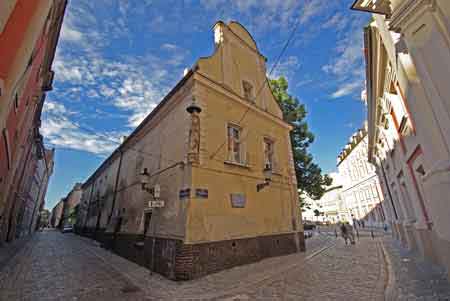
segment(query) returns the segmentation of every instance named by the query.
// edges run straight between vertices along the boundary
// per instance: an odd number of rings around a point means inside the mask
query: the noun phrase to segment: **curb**
[[[384,300],[387,301],[396,300],[395,295],[395,275],[393,271],[392,264],[391,260],[385,247],[384,242],[381,238],[380,241],[381,249],[382,251],[385,264],[387,279],[387,283],[385,286],[385,294]]]

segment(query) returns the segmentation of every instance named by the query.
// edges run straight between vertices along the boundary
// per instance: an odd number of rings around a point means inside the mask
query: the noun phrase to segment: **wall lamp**
[[[263,171],[264,177],[265,179],[263,183],[261,183],[257,184],[257,192],[258,192],[265,188],[263,187],[269,186],[272,178],[272,170],[270,165],[266,164],[266,165]]]

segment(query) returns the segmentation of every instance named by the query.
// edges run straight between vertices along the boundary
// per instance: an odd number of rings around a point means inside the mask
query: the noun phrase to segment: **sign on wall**
[[[148,203],[148,207],[153,208],[159,208],[164,207],[165,204],[163,200],[152,200],[154,201],[149,201]]]
[[[190,196],[190,188],[185,188],[187,189],[181,189],[179,192],[179,199],[183,199],[191,197]]]
[[[237,193],[233,193],[231,194],[230,195],[232,208],[244,208],[246,204],[246,199],[245,194]]]
[[[198,198],[208,198],[208,189],[203,189],[197,188],[195,191],[195,196]]]

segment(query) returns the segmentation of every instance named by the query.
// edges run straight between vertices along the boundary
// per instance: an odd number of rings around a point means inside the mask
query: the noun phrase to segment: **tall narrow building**
[[[41,205],[39,203],[43,197],[40,193],[46,191],[47,180],[40,176],[34,177],[35,172],[40,171],[45,167],[44,174],[51,175],[51,167],[45,155],[49,151],[44,148],[42,136],[39,132],[41,114],[46,92],[52,89],[52,83],[54,74],[51,67],[53,60],[66,5],[67,0],[1,0],[0,5],[0,162],[0,244],[5,241],[10,241],[21,235],[28,233],[29,229],[33,229],[34,217]]]

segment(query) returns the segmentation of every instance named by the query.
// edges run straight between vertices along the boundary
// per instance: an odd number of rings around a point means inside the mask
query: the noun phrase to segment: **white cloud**
[[[164,43],[161,47],[162,49],[169,50],[175,50],[179,47],[173,44],[168,43]]]
[[[296,56],[290,56],[280,61],[276,68],[274,70],[271,76],[273,78],[279,78],[277,77],[283,76],[287,78],[288,79],[293,76],[300,67],[300,63],[298,57]],[[268,72],[270,71],[269,69]]]
[[[96,134],[95,131],[88,131],[82,128],[76,123],[69,120],[70,111],[66,109],[64,105],[51,101],[46,101],[44,106],[43,121],[42,126],[40,130],[45,138],[46,144],[53,146],[61,147],[85,151],[100,155],[105,155],[113,151],[118,146],[119,138],[113,138],[115,137],[121,137],[116,133],[110,133],[107,135],[103,133]]]
[[[81,41],[82,37],[82,33],[70,27],[69,27],[66,22],[62,27],[60,36],[61,40],[69,41],[73,42],[77,42]]]
[[[306,23],[313,17],[320,14],[326,10],[328,6],[329,1],[325,0],[312,0],[305,2],[301,10],[300,19],[300,24],[304,24]]]
[[[363,88],[364,74],[365,66],[363,56],[363,34],[361,29],[364,21],[363,19],[354,19],[351,23],[340,40],[338,40],[337,45],[334,51],[335,55],[331,57],[330,62],[322,67],[323,72],[335,77],[339,87],[336,91],[331,94],[331,98],[338,98],[343,96],[352,94],[357,91]],[[338,22],[335,20],[329,20],[333,23]]]
[[[68,111],[63,104],[50,100],[46,100],[44,104],[44,108],[43,109],[44,113],[47,112],[53,113],[56,114],[64,114],[68,113]]]
[[[101,95],[105,96],[106,97],[111,97],[116,94],[115,90],[112,88],[104,84],[103,83],[100,87],[100,91]]]
[[[220,12],[217,17],[224,19],[224,21],[235,19],[237,16],[231,12],[233,10],[248,17],[248,18],[251,23],[249,29],[256,31],[266,28],[286,27],[293,22],[299,11],[302,5],[302,1],[292,0],[234,0],[230,1],[224,0],[202,0],[201,3],[206,9],[213,10]]]
[[[336,31],[340,31],[344,29],[346,27],[348,20],[346,17],[339,13],[337,13],[330,18],[324,23],[322,24],[322,28],[326,29],[331,28],[335,29]]]
[[[358,80],[358,81],[346,83],[340,86],[331,96],[333,98],[339,98],[344,96],[349,95],[358,90],[362,85],[361,86],[361,81]]]
[[[345,32],[343,36],[337,43],[335,50],[336,55],[332,57],[331,62],[328,64],[323,66],[322,70],[328,73],[339,76],[349,76],[357,74],[361,76],[364,74],[363,69],[364,69],[363,60],[363,33],[362,28],[364,19],[354,19],[350,26]],[[335,23],[331,18],[329,22]]]

